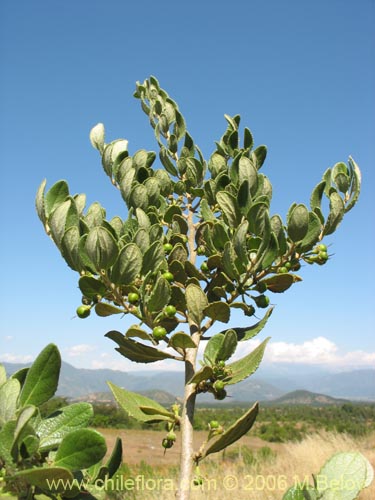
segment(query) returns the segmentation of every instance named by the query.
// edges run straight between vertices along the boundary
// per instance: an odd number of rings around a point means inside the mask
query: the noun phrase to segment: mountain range
[[[261,376],[257,374],[234,386],[227,387],[231,402],[236,403],[258,400],[265,401],[275,400],[292,391],[303,390],[332,397],[352,400],[375,401],[375,370],[370,369],[349,371],[340,373],[330,373],[315,369],[307,368],[303,372],[300,367],[285,365],[277,367],[262,368]],[[99,393],[108,393],[107,381],[134,392],[157,391],[168,393],[176,397],[181,397],[184,383],[184,372],[163,371],[125,372],[107,369],[88,369],[76,368],[63,361],[57,395],[73,398],[81,398],[90,394]],[[9,375],[28,365],[4,362],[4,366]],[[213,401],[212,395],[207,394],[199,396],[200,402]]]

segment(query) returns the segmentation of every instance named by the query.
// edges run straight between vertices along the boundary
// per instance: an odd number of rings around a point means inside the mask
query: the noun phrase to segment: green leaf
[[[93,299],[97,296],[104,296],[107,290],[106,286],[102,282],[95,278],[90,276],[81,276],[78,283],[79,288],[84,296]]]
[[[226,274],[232,279],[238,279],[240,274],[237,268],[236,263],[236,254],[232,243],[233,242],[229,241],[225,243],[224,250],[222,258],[222,262],[223,268]]]
[[[327,219],[325,226],[324,225],[323,235],[326,236],[335,232],[335,231],[342,220],[345,212],[345,208],[344,203],[340,195],[336,192],[332,192],[329,197],[330,201],[329,208],[330,206],[330,212]]]
[[[69,484],[73,484],[74,477],[70,471],[63,467],[44,467],[46,468],[38,467],[40,468],[29,469],[18,471],[13,474],[14,479],[18,478],[29,484],[39,488],[44,491],[50,491],[54,493],[63,493],[65,491],[65,485]],[[52,483],[56,486],[53,488],[49,487]]]
[[[20,437],[22,437],[23,432],[26,428],[27,425],[36,412],[36,407],[32,405],[27,405],[20,409],[18,415],[16,423],[16,427],[14,432],[14,436],[13,447],[18,447],[18,441]]]
[[[80,272],[83,268],[81,261],[79,252],[80,234],[79,228],[73,226],[68,229],[64,234],[62,238],[60,247],[62,255],[69,267],[74,270]]]
[[[259,145],[251,154],[252,158],[255,158],[256,162],[256,166],[258,170],[261,168],[266,158],[267,154],[267,147],[264,145]]]
[[[171,287],[168,281],[164,278],[161,275],[157,280],[153,288],[147,301],[147,309],[151,312],[161,311],[167,304],[168,306],[171,296]]]
[[[211,337],[206,346],[204,353],[204,361],[211,365],[215,365],[219,361],[225,361],[231,357],[234,353],[236,349],[237,345],[237,336],[233,329],[230,329],[223,333],[225,334],[220,333],[215,335]]]
[[[170,159],[167,151],[165,147],[163,145],[160,149],[159,153],[159,157],[161,161],[161,162],[168,173],[173,176],[177,178],[178,174],[177,170],[174,165]]]
[[[266,279],[262,280],[262,283],[265,283],[267,285],[267,289],[275,293],[281,293],[287,290],[291,285],[297,281],[301,281],[301,278],[289,273],[283,274],[278,274]]]
[[[57,348],[54,344],[49,344],[38,356],[30,368],[26,376],[25,381],[20,394],[20,405],[25,406],[29,404],[37,406],[49,400],[55,393],[57,388],[61,364],[61,359],[60,354]]]
[[[320,209],[321,207],[321,203],[323,194],[326,187],[326,181],[322,180],[314,189],[312,192],[310,199],[310,207],[314,212],[316,208]]]
[[[287,248],[287,244],[283,222],[280,216],[278,215],[274,215],[270,218],[271,228],[271,229],[275,236],[277,240],[280,255],[284,255],[286,252]]]
[[[99,151],[99,152],[103,152],[104,147],[105,143],[105,131],[103,123],[99,123],[93,127],[90,132],[90,141],[93,147]]]
[[[225,222],[231,227],[237,227],[240,222],[241,218],[241,212],[240,212],[236,198],[228,192],[224,191],[220,191],[216,196],[217,201],[222,212]]]
[[[190,348],[194,348],[197,346],[189,335],[183,332],[178,332],[174,334],[170,337],[169,344],[168,344],[170,347],[184,349]]]
[[[127,338],[132,338],[134,337],[142,339],[142,340],[151,341],[151,336],[137,325],[132,325],[127,331],[125,335],[126,335]]]
[[[249,150],[253,147],[254,143],[254,140],[251,132],[248,128],[244,128],[244,148]]]
[[[227,365],[227,368],[231,370],[231,375],[226,378],[225,380],[228,385],[235,384],[247,378],[255,372],[258,368],[263,357],[265,348],[270,338],[269,336],[256,348],[249,354],[239,360]]]
[[[95,306],[95,311],[97,315],[101,317],[105,317],[110,316],[116,314],[125,314],[124,310],[114,306],[111,304],[103,302],[98,302]]]
[[[135,279],[141,274],[143,257],[141,250],[135,243],[129,243],[122,248],[114,265],[111,272],[111,279],[114,283],[119,284],[128,285],[134,282]]]
[[[0,365],[0,388],[7,380],[6,371],[5,367],[1,364]]]
[[[44,179],[40,185],[37,192],[35,202],[36,210],[39,218],[44,225],[46,221],[44,194],[46,183],[46,179]]]
[[[87,425],[93,416],[93,409],[91,404],[83,402],[81,403],[73,403],[68,406],[59,409],[56,415],[42,420],[40,422],[36,428],[36,432],[40,438],[40,451],[44,452],[54,448],[59,444],[64,436],[77,429],[87,426]]]
[[[174,421],[174,414],[168,411],[161,405],[151,399],[136,393],[121,388],[108,381],[108,385],[118,403],[125,412],[130,416],[141,422],[173,421]]]
[[[0,429],[8,420],[14,419],[17,407],[17,401],[20,391],[21,387],[20,383],[17,379],[11,378],[4,383],[0,386]]]
[[[149,363],[165,359],[174,359],[174,356],[149,346],[140,343],[126,337],[117,331],[111,331],[104,335],[119,344],[119,347],[115,349],[121,354],[132,361],[143,363]]]
[[[319,493],[324,496],[329,489],[335,489],[339,496],[340,500],[352,500],[356,499],[359,493],[365,486],[367,482],[368,470],[371,469],[366,458],[360,452],[342,452],[334,455],[327,461],[316,477],[316,487]],[[343,485],[339,490],[337,485]]]
[[[200,287],[194,284],[189,284],[186,289],[186,300],[188,313],[192,321],[199,327],[205,316],[204,311],[208,305],[208,301],[206,296]]]
[[[67,183],[63,179],[54,184],[46,194],[44,200],[45,214],[48,219],[50,215],[55,209],[57,207],[64,202],[69,195],[69,188]]]
[[[117,436],[116,441],[111,454],[108,460],[105,465],[107,467],[108,471],[108,476],[109,478],[113,477],[113,476],[119,468],[122,462],[122,456],[123,452],[122,443],[121,439]]]
[[[312,249],[313,247],[319,240],[320,235],[322,231],[322,225],[319,217],[313,212],[309,212],[309,218],[308,229],[307,233],[303,239],[299,246],[301,252],[305,252]]]
[[[240,185],[245,181],[249,182],[248,183],[251,194],[254,195],[256,192],[258,184],[258,175],[257,170],[252,163],[248,157],[242,156],[239,161],[238,167],[238,171],[239,185]]]
[[[239,419],[222,434],[211,444],[210,443],[204,452],[203,451],[202,459],[206,457],[207,455],[221,451],[240,439],[244,435],[250,430],[254,423],[256,419],[259,409],[258,403],[255,403],[251,409],[250,409]]]
[[[290,214],[290,217],[288,221],[288,234],[292,241],[297,242],[303,240],[306,235],[308,230],[309,220],[309,212],[305,205],[299,204],[294,207]]]
[[[208,164],[208,168],[212,175],[212,178],[215,179],[218,175],[220,173],[227,170],[227,164],[225,159],[222,155],[215,152],[210,158]]]
[[[282,500],[318,500],[319,496],[317,491],[312,486],[304,484],[294,486],[288,489],[288,490],[284,495]]]
[[[58,467],[63,467],[73,471],[77,471],[81,469],[85,469],[98,462],[103,458],[107,450],[107,449],[104,437],[96,431],[89,429],[78,429],[71,432],[63,438],[57,451],[54,461],[54,465]]]
[[[89,258],[94,265],[97,271],[105,270],[112,266],[118,257],[118,249],[116,240],[108,230],[99,226],[90,230],[85,243],[85,250]]]
[[[270,307],[266,312],[264,316],[260,321],[253,325],[249,327],[241,328],[233,328],[237,336],[237,341],[245,341],[250,339],[254,337],[263,329],[267,322],[273,311],[273,307]]]
[[[18,456],[14,452],[14,448],[12,451],[12,447],[14,439],[14,434],[16,426],[16,420],[11,420],[6,422],[0,431],[0,457],[5,463],[10,464],[17,461]]]
[[[216,302],[211,302],[204,310],[204,314],[212,319],[225,323],[228,323],[230,316],[230,309],[229,305],[225,302],[218,301]]]
[[[58,247],[60,248],[62,238],[68,226],[78,226],[79,219],[77,210],[75,205],[71,199],[67,199],[67,200],[60,204],[52,213],[49,219],[48,223],[53,239]],[[68,223],[69,218],[71,222],[73,218],[75,223]]]
[[[201,215],[204,221],[212,221],[216,220],[215,216],[211,209],[210,208],[208,203],[206,199],[204,198],[203,198],[200,203],[200,209]]]
[[[207,366],[203,366],[200,370],[195,373],[193,377],[189,380],[188,384],[198,384],[213,377],[213,371],[211,367],[206,365]]]
[[[159,241],[155,241],[145,253],[143,256],[143,260],[141,274],[145,275],[149,272],[156,272],[165,258],[165,254],[164,252],[162,243]]]
[[[345,206],[345,212],[347,212],[353,208],[358,200],[361,188],[361,174],[360,170],[358,166],[352,157],[349,157],[349,165],[351,169],[351,180],[350,199],[349,203]]]

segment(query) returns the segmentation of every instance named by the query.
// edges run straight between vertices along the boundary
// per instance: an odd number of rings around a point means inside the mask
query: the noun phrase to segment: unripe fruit
[[[267,290],[267,286],[266,283],[262,282],[260,282],[256,285],[255,289],[260,293],[262,293],[266,291]]]
[[[82,319],[86,318],[90,315],[91,311],[91,310],[90,306],[86,305],[82,305],[78,307],[76,311],[78,317]]]
[[[176,441],[176,434],[172,431],[167,434],[166,439],[173,442]]]
[[[162,441],[162,446],[166,449],[168,449],[172,447],[173,445],[173,441],[171,441],[166,438],[165,437]]]
[[[225,389],[223,389],[223,390],[215,392],[214,396],[216,400],[221,400],[225,399],[225,398],[227,395],[227,393]]]
[[[320,251],[318,255],[319,259],[323,260],[327,260],[328,258],[328,253],[325,251]]]
[[[138,294],[133,292],[128,294],[128,299],[129,303],[134,304],[136,304],[139,300],[139,296]]]
[[[166,336],[167,332],[165,328],[160,326],[158,326],[153,329],[153,337],[157,340],[163,339]]]
[[[199,486],[203,485],[203,481],[202,477],[198,477],[200,478],[194,478],[193,483],[194,486]]]
[[[292,266],[291,261],[290,263],[289,261],[285,263],[284,266],[287,270],[290,270]]]
[[[83,305],[90,305],[92,301],[91,299],[85,296],[82,296],[82,297],[81,301]]]
[[[319,244],[318,246],[318,250],[324,252],[328,251],[327,250],[327,246],[324,244]]]
[[[216,364],[221,368],[224,368],[225,366],[225,361],[221,360]]]
[[[174,277],[172,273],[168,271],[168,272],[163,273],[162,277],[168,281],[168,282],[172,282],[174,279]]]
[[[206,250],[204,246],[202,245],[200,245],[197,249],[197,254],[201,256],[204,255],[205,255]]]
[[[220,425],[218,421],[214,420],[213,420],[209,422],[209,428],[211,429],[215,429],[219,428]]]
[[[259,295],[258,297],[254,297],[254,300],[257,306],[261,308],[265,308],[269,306],[270,301],[269,297],[264,295]]]
[[[206,261],[202,262],[202,263],[200,267],[201,271],[206,272],[210,271],[209,270],[209,269],[208,265]]]
[[[165,312],[168,317],[174,317],[177,311],[174,305],[169,305],[165,307]]]
[[[214,390],[219,392],[223,390],[225,386],[224,382],[221,380],[216,380],[213,385]]]
[[[278,274],[283,274],[288,273],[288,268],[284,266],[283,266],[279,268],[278,269]]]
[[[173,245],[170,243],[165,243],[163,246],[165,252],[168,253],[173,249]]]

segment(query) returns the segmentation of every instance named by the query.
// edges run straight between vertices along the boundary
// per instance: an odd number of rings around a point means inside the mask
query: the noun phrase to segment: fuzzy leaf
[[[27,373],[24,384],[21,391],[19,401],[21,406],[25,406],[30,404],[37,406],[49,400],[55,393],[57,388],[61,364],[61,359],[60,354],[57,348],[54,344],[50,344],[43,349],[34,362]]]
[[[105,131],[103,123],[99,123],[93,127],[90,132],[90,141],[93,147],[99,151],[102,152],[104,148],[105,138]]]
[[[188,313],[193,322],[199,327],[205,316],[204,310],[208,306],[208,302],[207,298],[205,294],[200,287],[194,284],[189,284],[186,289],[186,301],[187,305]]]
[[[219,205],[223,215],[224,219],[228,225],[228,226],[233,227],[237,227],[241,219],[241,214],[236,199],[233,195],[226,191],[220,191],[217,195],[217,201]]]
[[[107,269],[113,265],[118,256],[118,250],[117,243],[111,233],[106,229],[99,226],[90,230],[85,243],[85,250],[90,260],[98,271]]]
[[[262,283],[265,283],[267,285],[267,289],[275,293],[281,293],[287,290],[293,283],[297,281],[301,281],[301,278],[291,274],[287,273],[283,274],[278,274],[266,279],[262,280]]]
[[[174,348],[179,348],[183,349],[190,348],[194,348],[197,346],[189,335],[183,332],[178,332],[174,334],[173,334],[170,339],[168,345]]]
[[[39,218],[44,225],[46,221],[44,194],[46,183],[46,179],[44,179],[40,185],[37,192],[35,202],[36,210]]]
[[[108,471],[108,477],[111,478],[116,473],[120,466],[122,462],[122,456],[123,452],[122,443],[121,439],[117,437],[116,441],[111,454],[108,460],[105,465]]]
[[[206,365],[196,372],[194,376],[190,379],[188,383],[191,384],[198,384],[203,381],[210,379],[213,375],[213,371],[211,367]]]
[[[149,398],[141,395],[121,388],[108,381],[108,385],[118,403],[125,412],[130,416],[141,422],[152,422],[170,420],[168,421],[173,421],[174,417],[173,413],[167,411],[163,406]],[[154,413],[151,413],[152,409]]]
[[[87,426],[93,415],[93,409],[91,404],[82,402],[83,403],[73,403],[68,406],[59,409],[56,415],[42,420],[40,422],[36,429],[37,434],[40,438],[40,451],[42,452],[50,450],[60,443],[63,437],[74,430]]]
[[[101,317],[105,317],[110,316],[116,314],[125,314],[124,310],[114,306],[111,304],[103,302],[98,302],[95,306],[95,311],[97,315]]]
[[[141,274],[146,275],[150,271],[154,272],[157,271],[160,265],[163,261],[165,257],[165,253],[164,252],[162,243],[159,241],[155,241],[145,253],[143,256],[143,260]]]
[[[44,491],[50,491],[54,493],[63,493],[65,490],[65,485],[73,482],[74,478],[71,472],[67,469],[63,467],[48,467],[44,468],[40,467],[38,468],[22,470],[14,473],[13,476],[16,479],[20,479]],[[48,485],[53,483],[55,483],[55,488],[49,488]],[[34,498],[39,498],[39,494],[38,496]],[[45,498],[50,498],[49,496]]]
[[[90,276],[82,276],[79,280],[78,285],[83,295],[89,298],[94,299],[97,295],[104,296],[106,292],[106,286],[102,282],[95,278]]]
[[[228,323],[230,316],[230,309],[229,305],[225,302],[218,301],[216,302],[211,302],[204,310],[204,314],[212,319],[225,323]]]
[[[56,207],[63,203],[69,195],[69,188],[65,180],[61,180],[54,184],[46,194],[44,200],[45,214],[48,219],[50,214],[54,211]]]
[[[8,420],[14,419],[17,407],[17,401],[20,391],[20,383],[17,379],[11,378],[4,383],[0,386],[0,429]]]
[[[115,349],[121,354],[132,361],[143,363],[149,363],[165,359],[173,359],[174,356],[160,350],[140,343],[126,337],[118,331],[111,331],[104,335],[119,344],[119,347]]]
[[[76,471],[87,468],[101,460],[104,456],[107,450],[107,449],[104,437],[96,431],[89,429],[78,429],[71,432],[64,437],[57,451],[54,462],[55,466],[59,467],[63,467],[73,471]]]
[[[147,301],[147,307],[150,312],[154,312],[161,311],[167,304],[168,306],[171,296],[171,287],[168,281],[164,278],[161,275],[157,280],[153,289],[152,290],[150,295]]]
[[[290,214],[290,217],[288,221],[288,234],[292,241],[295,242],[301,241],[306,235],[308,230],[309,218],[309,214],[308,210],[305,205],[299,204],[294,207]]]
[[[203,458],[210,454],[218,452],[226,448],[238,440],[251,429],[256,419],[259,410],[258,403],[255,403],[253,407],[247,411],[244,415],[233,424],[211,444],[209,444],[207,448],[204,452],[202,458]]]
[[[358,166],[351,156],[349,159],[349,165],[351,169],[352,184],[350,191],[350,199],[349,203],[345,206],[345,212],[347,212],[353,208],[357,201],[360,193],[361,187],[361,173]]]
[[[114,265],[111,274],[111,279],[114,283],[127,285],[133,283],[136,278],[140,275],[142,267],[142,261],[143,257],[140,248],[134,243],[129,243],[122,248]]]
[[[263,329],[267,322],[273,311],[273,307],[270,307],[267,311],[264,316],[260,321],[253,325],[249,327],[241,328],[233,328],[237,336],[237,341],[245,341],[250,339],[254,337]],[[226,332],[221,332],[224,333]]]
[[[307,233],[301,242],[299,246],[301,252],[305,252],[313,248],[313,247],[319,240],[320,235],[322,230],[322,225],[320,220],[318,216],[313,212],[309,212],[309,216],[308,229]]]
[[[151,341],[151,336],[137,325],[133,325],[127,330],[126,334],[125,334],[127,338],[134,338],[132,337],[143,339],[141,340]]]
[[[266,345],[270,338],[268,337],[256,348],[249,354],[241,359],[232,363],[226,366],[232,371],[232,374],[225,379],[226,383],[229,385],[235,384],[247,378],[255,372],[258,368],[263,357],[264,352]]]
[[[332,192],[329,197],[330,201],[330,212],[327,219],[323,232],[324,236],[331,234],[335,231],[342,220],[345,212],[345,208],[344,203],[340,195],[336,192]]]

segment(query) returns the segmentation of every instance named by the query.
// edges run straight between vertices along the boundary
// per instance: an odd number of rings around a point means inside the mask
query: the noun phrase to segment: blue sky
[[[60,2],[48,0],[18,1],[5,0],[0,4],[1,44],[1,98],[0,135],[2,232],[0,253],[2,265],[0,359],[11,361],[31,360],[48,342],[56,342],[66,360],[77,366],[145,369],[143,365],[132,365],[115,353],[113,343],[102,335],[111,329],[126,329],[131,320],[88,318],[85,322],[73,317],[80,302],[77,280],[43,230],[34,210],[35,191],[45,176],[50,186],[62,177],[68,181],[72,192],[86,192],[89,204],[98,200],[106,207],[109,217],[126,214],[119,193],[107,182],[96,151],[92,149],[87,134],[98,121],[105,123],[108,141],[120,137],[128,139],[131,153],[141,148],[155,150],[157,146],[145,115],[132,95],[136,81],[153,74],[179,104],[192,135],[207,157],[225,128],[224,114],[242,114],[242,124],[252,130],[257,145],[266,143],[270,151],[264,169],[274,186],[273,212],[284,215],[292,202],[308,203],[310,193],[326,168],[353,155],[363,172],[363,189],[359,204],[347,216],[334,236],[326,239],[334,256],[325,267],[304,267],[300,274],[305,280],[283,295],[272,295],[272,301],[277,307],[264,333],[273,337],[267,356],[268,362],[304,362],[338,370],[375,365],[374,269],[373,264],[375,237],[373,220],[375,108],[375,0],[350,1],[254,0],[171,2],[137,2],[88,0]],[[161,364],[160,369],[173,367]]]

